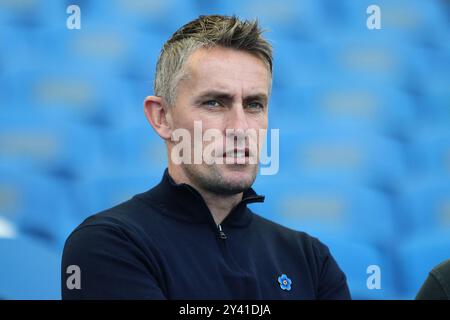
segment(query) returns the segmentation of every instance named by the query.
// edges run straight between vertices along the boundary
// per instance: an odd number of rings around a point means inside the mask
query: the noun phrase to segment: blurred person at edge
[[[416,297],[416,300],[450,300],[450,258],[436,266],[430,271],[428,276],[423,284]]]

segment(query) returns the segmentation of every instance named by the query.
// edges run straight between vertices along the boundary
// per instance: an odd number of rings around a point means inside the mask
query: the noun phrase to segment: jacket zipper
[[[223,225],[219,224],[217,226],[219,233],[219,238],[223,240],[226,240],[227,238],[227,236],[223,230],[222,226]],[[253,199],[257,199],[262,198],[259,196],[253,196],[242,200],[243,203],[249,202],[248,201]],[[233,208],[233,209],[230,213],[231,215],[232,211],[236,208]],[[238,204],[239,205],[242,203]],[[224,222],[226,219],[225,217],[225,219]]]
[[[227,236],[223,230],[221,224],[219,224],[217,225],[219,232],[219,236],[222,240],[226,240],[227,238]]]

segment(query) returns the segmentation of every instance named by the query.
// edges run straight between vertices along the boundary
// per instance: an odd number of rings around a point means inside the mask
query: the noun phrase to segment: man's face
[[[253,156],[259,160],[260,146],[257,142],[259,135],[259,129],[267,129],[268,123],[268,101],[271,79],[270,72],[264,62],[257,57],[247,52],[221,47],[215,47],[211,49],[198,49],[190,56],[186,64],[186,76],[179,83],[177,90],[175,105],[169,109],[169,118],[173,129],[183,128],[188,130],[194,141],[194,121],[201,121],[202,129],[202,134],[209,129],[219,130],[222,135],[221,145],[223,152],[216,151],[212,153],[215,160],[222,158],[223,164],[214,163],[209,164],[202,160],[202,164],[181,164],[181,168],[192,183],[205,190],[220,194],[233,194],[241,192],[251,186],[255,180],[258,168],[257,162],[251,163],[249,156]],[[238,145],[234,136],[226,135],[227,129],[244,132],[249,131],[257,134],[256,139],[247,138],[243,145]],[[240,151],[246,152],[245,163],[241,164],[244,159],[237,163],[237,157],[241,156]],[[203,145],[203,151],[211,141],[196,142]],[[234,160],[235,164],[227,164],[226,156]],[[172,148],[175,142],[171,141],[169,145],[169,156]],[[192,155],[194,152],[194,144],[192,144]],[[255,147],[251,149],[250,144]]]

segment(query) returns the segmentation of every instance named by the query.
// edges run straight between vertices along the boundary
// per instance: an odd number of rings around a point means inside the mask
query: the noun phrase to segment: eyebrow
[[[225,101],[231,101],[234,99],[234,95],[228,93],[224,91],[216,90],[210,90],[202,93],[195,99],[197,100],[201,100],[209,98],[213,98]],[[256,94],[252,94],[244,97],[244,102],[248,102],[255,101],[255,100],[263,102],[265,104],[267,104],[268,98],[266,94],[262,93],[258,93]]]

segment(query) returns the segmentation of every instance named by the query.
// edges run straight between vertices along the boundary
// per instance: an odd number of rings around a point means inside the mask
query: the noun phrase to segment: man
[[[436,266],[430,271],[428,276],[419,291],[416,297],[416,300],[450,300],[450,259],[443,262]]]
[[[259,164],[249,161],[255,156],[259,159],[261,144],[255,144],[255,136],[241,134],[248,131],[260,132],[268,127],[268,103],[272,79],[272,52],[270,44],[263,38],[257,22],[243,21],[231,16],[202,16],[179,29],[163,47],[157,66],[154,89],[155,95],[145,98],[144,108],[147,119],[159,136],[166,141],[168,153],[168,168],[157,186],[119,205],[87,219],[71,234],[66,243],[62,263],[62,294],[65,299],[117,298],[160,299],[350,299],[345,276],[338,266],[325,245],[304,233],[291,230],[256,215],[247,208],[246,204],[265,200],[250,188],[256,177]],[[222,133],[216,146],[212,149],[210,161],[178,161],[189,159],[197,150],[178,150],[181,141],[173,138],[187,132],[193,137],[199,123],[203,134],[213,129]],[[72,278],[65,272],[71,264],[80,269],[79,287],[71,285]],[[192,143],[193,149],[209,146],[209,141],[195,138]],[[230,137],[227,132],[230,128],[238,133]]]

